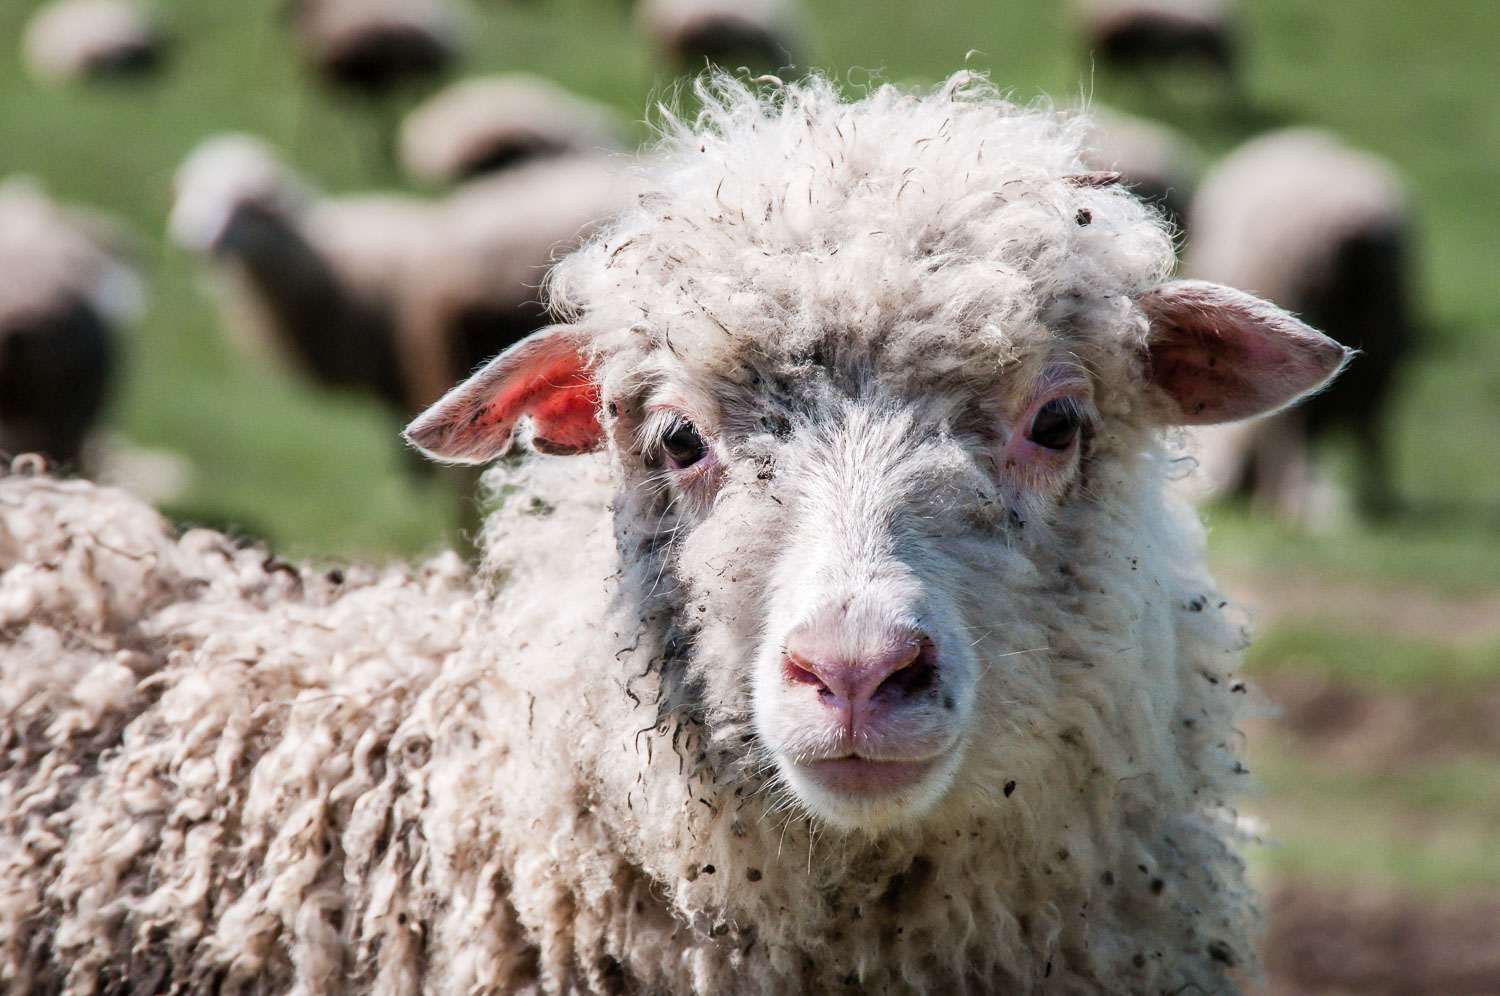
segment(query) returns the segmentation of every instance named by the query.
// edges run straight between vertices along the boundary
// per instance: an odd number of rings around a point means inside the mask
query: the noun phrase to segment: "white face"
[[[743,641],[747,660],[710,666],[745,667],[754,729],[781,783],[804,809],[826,824],[850,831],[874,832],[923,819],[959,779],[984,695],[988,655],[997,647],[979,605],[992,603],[985,549],[1010,547],[1025,521],[1047,518],[1077,475],[1083,441],[1094,418],[1088,384],[1079,374],[1058,367],[1005,398],[911,402],[836,400],[777,436],[746,430],[755,419],[726,409],[730,403],[694,403],[685,391],[659,389],[645,404],[635,442],[678,507],[677,531],[715,536],[773,536],[769,550],[734,549],[736,569],[759,573],[752,584],[728,587],[720,613],[753,604],[756,618]]]

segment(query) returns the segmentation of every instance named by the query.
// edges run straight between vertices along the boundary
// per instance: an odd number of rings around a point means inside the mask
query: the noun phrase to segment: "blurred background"
[[[1025,102],[1041,96],[1102,112],[1095,166],[1119,171],[1181,226],[1183,273],[1223,280],[1272,297],[1363,352],[1343,384],[1297,415],[1193,439],[1215,570],[1256,623],[1248,667],[1277,713],[1252,725],[1249,752],[1266,791],[1240,814],[1263,835],[1250,860],[1268,899],[1269,993],[1500,993],[1500,309],[1494,251],[1500,226],[1499,4],[1444,0],[1422,4],[1363,0],[994,0],[986,3],[886,0],[171,0],[8,0],[0,6],[0,450],[46,449],[70,467],[139,488],[178,522],[214,525],[288,553],[331,561],[414,556],[444,548],[472,521],[471,476],[420,469],[396,440],[400,425],[479,360],[544,321],[535,297],[547,261],[628,194],[600,163],[649,137],[644,120],[707,60],[792,76],[815,67],[850,82],[934,83],[967,63]]]

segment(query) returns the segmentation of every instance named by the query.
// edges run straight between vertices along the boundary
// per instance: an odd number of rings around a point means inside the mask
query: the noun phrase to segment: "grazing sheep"
[[[142,285],[122,248],[124,239],[112,223],[92,213],[59,206],[29,179],[12,178],[0,183],[0,450],[7,454],[36,451],[64,464],[77,465],[85,438],[103,406],[115,362],[118,335],[142,310]]]
[[[133,0],[55,0],[38,8],[27,24],[22,39],[23,56],[33,76],[47,83],[111,76],[135,75],[156,67],[166,48],[166,36],[152,12]]]
[[[434,76],[447,69],[459,52],[461,21],[449,0],[290,0],[286,9],[293,20],[300,48],[310,65],[329,82],[373,98],[413,79]]]
[[[464,80],[443,90],[407,114],[400,129],[399,154],[403,169],[412,177],[430,183],[446,185],[548,156],[591,154],[619,148],[620,140],[613,114],[608,108],[572,95],[546,79],[522,73]]]
[[[790,64],[796,47],[794,16],[787,0],[639,0],[636,9],[637,20],[654,47],[681,66],[701,68],[705,63],[732,68],[742,62],[758,68],[773,69]]]
[[[1226,0],[1082,0],[1078,5],[1079,31],[1087,51],[1104,64],[1130,72],[1151,72],[1167,66],[1201,67],[1234,78],[1239,47],[1238,27],[1232,5]]]
[[[1184,266],[1190,275],[1246,288],[1299,315],[1363,355],[1346,377],[1296,410],[1233,431],[1204,436],[1205,462],[1218,491],[1251,485],[1258,505],[1296,519],[1317,514],[1309,482],[1308,446],[1332,429],[1351,432],[1358,446],[1360,477],[1357,495],[1368,512],[1388,511],[1395,502],[1384,439],[1391,390],[1416,336],[1411,295],[1412,222],[1405,185],[1392,165],[1318,128],[1296,128],[1274,132],[1248,142],[1218,163],[1205,177],[1190,210],[1192,231]]]
[[[1189,138],[1170,126],[1113,110],[1095,107],[1089,112],[1095,123],[1084,162],[1093,169],[1119,172],[1122,182],[1140,197],[1160,208],[1175,232],[1183,233],[1187,221],[1188,209],[1200,170],[1201,156]]]
[[[277,160],[263,142],[245,135],[226,135],[205,141],[179,167],[170,231],[178,243],[228,263],[258,320],[229,319],[232,327],[251,324],[323,382],[371,391],[407,416],[419,411],[483,360],[545,323],[538,287],[555,255],[629,197],[628,184],[593,160],[559,157],[465,185],[440,202],[386,194],[321,199]]]
[[[412,424],[408,437],[437,457],[480,463],[507,452],[519,422],[541,457],[499,463],[491,482],[506,498],[489,523],[484,587],[475,590],[450,561],[340,579],[293,567],[201,531],[175,538],[145,507],[82,483],[0,479],[0,745],[0,982],[32,990],[444,993],[1234,992],[1231,970],[1253,974],[1255,914],[1228,807],[1247,782],[1234,721],[1247,694],[1234,674],[1243,634],[1202,568],[1200,527],[1168,489],[1164,427],[1245,417],[1286,403],[1334,373],[1345,350],[1264,302],[1207,282],[1165,282],[1172,248],[1155,215],[1124,191],[1082,171],[1083,121],[1006,104],[985,81],[963,74],[925,97],[886,86],[851,104],[818,79],[762,97],[725,78],[705,84],[696,125],[670,118],[652,192],[553,271],[554,294],[572,319],[513,346]]]

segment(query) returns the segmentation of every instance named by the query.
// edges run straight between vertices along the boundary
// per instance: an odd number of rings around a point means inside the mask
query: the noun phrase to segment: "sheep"
[[[55,0],[38,8],[26,25],[22,38],[23,57],[33,77],[44,82],[62,82],[110,76],[138,75],[159,65],[168,39],[153,12],[133,0]]]
[[[1091,169],[1119,172],[1122,181],[1139,196],[1160,208],[1175,232],[1182,233],[1185,229],[1190,201],[1201,169],[1201,155],[1187,136],[1163,123],[1096,106],[1089,111],[1095,125],[1084,160]]]
[[[1291,413],[1203,437],[1204,461],[1216,493],[1251,484],[1256,505],[1295,520],[1317,520],[1318,499],[1309,477],[1308,447],[1334,429],[1352,433],[1359,455],[1357,496],[1365,510],[1378,515],[1395,507],[1385,437],[1387,415],[1398,372],[1417,337],[1411,297],[1411,257],[1414,232],[1408,193],[1398,171],[1389,163],[1321,128],[1297,127],[1261,135],[1233,151],[1207,173],[1190,209],[1192,232],[1184,265],[1189,276],[1232,283],[1266,297],[1362,352],[1361,361],[1333,387]]]
[[[641,29],[656,49],[680,65],[701,67],[705,63],[729,67],[745,61],[756,67],[772,69],[790,64],[796,47],[796,31],[792,9],[786,0],[637,0],[636,17]]]
[[[463,22],[449,0],[289,0],[286,10],[292,20],[303,56],[319,74],[334,85],[375,98],[412,79],[435,76],[448,68],[459,53]]]
[[[618,150],[621,142],[611,110],[573,95],[547,80],[523,72],[465,80],[444,89],[407,114],[400,129],[399,154],[403,169],[413,178],[429,183],[447,185],[539,158],[563,154],[584,155]]]
[[[985,79],[962,73],[927,94],[884,85],[853,101],[819,78],[761,92],[725,76],[699,82],[696,120],[664,114],[662,147],[643,177],[649,191],[551,271],[551,294],[563,320],[503,352],[407,427],[412,444],[445,461],[491,463],[524,438],[538,455],[495,462],[486,560],[473,578],[453,561],[331,578],[198,531],[176,537],[143,505],[93,485],[14,474],[0,481],[0,745],[0,982],[27,990],[437,993],[1229,993],[1254,972],[1255,911],[1229,807],[1248,782],[1235,725],[1249,695],[1236,670],[1244,627],[1205,573],[1197,518],[1169,489],[1168,427],[1247,417],[1288,403],[1335,373],[1346,351],[1275,307],[1218,284],[1168,280],[1172,245],[1155,213],[1082,164],[1083,120],[1006,103]]]
[[[1240,42],[1233,7],[1225,0],[1081,0],[1077,5],[1078,29],[1087,51],[1102,63],[1130,72],[1151,72],[1166,66],[1179,65],[1206,69],[1231,80],[1235,77]]]
[[[143,308],[143,284],[130,261],[122,231],[111,221],[93,212],[58,205],[30,178],[12,177],[0,183],[0,450],[8,454],[37,451],[60,463],[76,467],[86,438],[103,407],[115,367],[120,336]]]
[[[234,133],[204,141],[179,167],[169,231],[178,244],[226,263],[246,293],[239,296],[261,315],[249,322],[230,318],[230,327],[248,326],[323,382],[370,391],[403,415],[414,415],[496,351],[545,324],[537,288],[553,258],[629,196],[628,181],[592,158],[558,157],[463,186],[443,200],[430,202],[396,194],[322,198],[285,167],[262,140]]]

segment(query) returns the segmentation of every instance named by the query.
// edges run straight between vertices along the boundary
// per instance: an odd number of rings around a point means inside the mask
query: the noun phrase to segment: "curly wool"
[[[989,675],[964,774],[928,818],[878,835],[836,832],[799,809],[757,748],[742,665],[789,538],[780,513],[745,481],[728,481],[714,510],[737,528],[679,536],[680,510],[620,455],[507,461],[489,479],[506,499],[489,523],[483,585],[449,560],[332,580],[198,530],[177,538],[151,511],[119,492],[20,476],[0,480],[0,594],[6,765],[0,773],[0,981],[30,992],[168,988],[292,992],[1234,992],[1226,967],[1253,969],[1254,906],[1227,813],[1246,780],[1233,727],[1244,691],[1233,675],[1244,634],[1203,572],[1200,528],[1163,487],[1165,454],[1124,371],[1145,329],[1129,298],[1165,274],[1171,248],[1157,218],[1120,190],[1075,185],[1082,124],[1001,103],[984,83],[963,76],[928,98],[884,88],[851,105],[817,80],[765,102],[740,85],[719,80],[697,125],[669,121],[658,190],[554,271],[559,300],[587,330],[607,397],[667,379],[778,403],[818,404],[805,354],[828,347],[868,356],[881,392],[994,380],[996,370],[1041,363],[1042,334],[1065,336],[1111,428],[1093,441],[1085,496],[1011,544],[966,544],[946,563],[968,611],[997,622],[982,647]],[[940,483],[918,442],[869,454]]]

